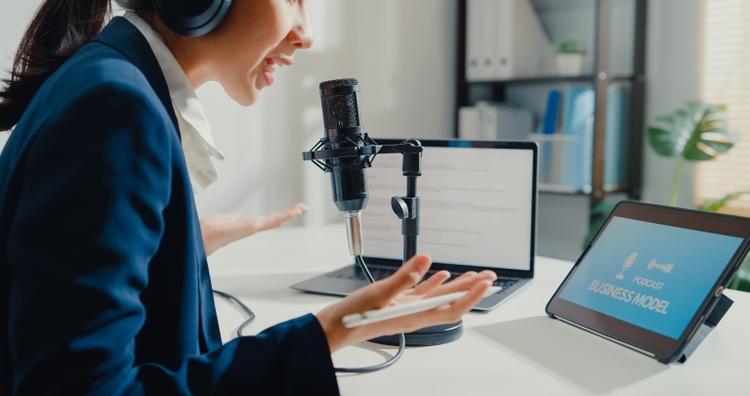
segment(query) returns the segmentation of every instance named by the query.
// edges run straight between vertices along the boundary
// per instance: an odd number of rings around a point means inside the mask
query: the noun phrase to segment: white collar
[[[218,172],[210,157],[221,160],[225,157],[214,147],[210,126],[204,111],[186,75],[177,61],[160,36],[153,30],[149,24],[133,12],[126,12],[124,17],[140,31],[150,46],[165,77],[180,129],[183,149],[194,192],[199,193],[218,179]]]

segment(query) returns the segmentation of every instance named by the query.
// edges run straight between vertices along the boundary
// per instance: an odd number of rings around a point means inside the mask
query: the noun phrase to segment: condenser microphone
[[[331,174],[331,183],[333,199],[338,209],[345,213],[350,254],[354,256],[362,255],[362,241],[360,216],[367,203],[368,198],[365,168],[371,166],[371,156],[375,155],[371,150],[377,144],[368,138],[360,123],[360,114],[358,104],[358,80],[351,78],[324,81],[319,85],[325,133],[317,150],[324,160],[322,168]]]

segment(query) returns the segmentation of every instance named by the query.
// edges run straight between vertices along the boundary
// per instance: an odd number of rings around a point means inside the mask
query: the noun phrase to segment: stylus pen
[[[450,303],[466,295],[468,291],[461,291],[438,296],[402,305],[392,306],[387,307],[377,310],[373,310],[362,313],[348,315],[343,318],[342,322],[346,328],[350,328],[370,324],[412,314],[436,308],[442,305]],[[484,293],[484,297],[494,294],[502,289],[498,285],[490,288]]]

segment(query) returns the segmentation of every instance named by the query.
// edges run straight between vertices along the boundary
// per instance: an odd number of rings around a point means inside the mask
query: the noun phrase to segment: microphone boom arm
[[[424,149],[418,139],[409,139],[399,144],[389,145],[379,145],[365,133],[345,135],[345,139],[351,143],[352,147],[320,150],[332,141],[327,137],[321,138],[309,151],[303,152],[303,160],[311,161],[322,170],[326,172],[332,172],[334,167],[325,160],[360,157],[364,162],[355,161],[345,166],[350,167],[360,166],[371,167],[377,154],[402,154],[402,173],[407,179],[406,195],[392,197],[391,206],[396,216],[402,220],[403,252],[403,259],[404,263],[416,254],[420,221],[420,199],[417,193],[417,177],[421,176],[421,155]],[[354,140],[348,136],[365,136]],[[352,130],[358,130],[362,127],[353,127]]]

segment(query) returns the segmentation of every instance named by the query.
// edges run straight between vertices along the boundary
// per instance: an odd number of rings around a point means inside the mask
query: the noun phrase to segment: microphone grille
[[[325,129],[347,128],[360,126],[359,114],[356,91],[343,90],[340,92],[322,93],[326,90],[349,87],[358,87],[358,80],[351,78],[332,80],[320,83],[321,97],[321,102]]]
[[[340,79],[325,81],[320,83],[319,87],[321,90],[325,89],[345,87],[358,86],[358,80],[354,78],[344,78]]]

